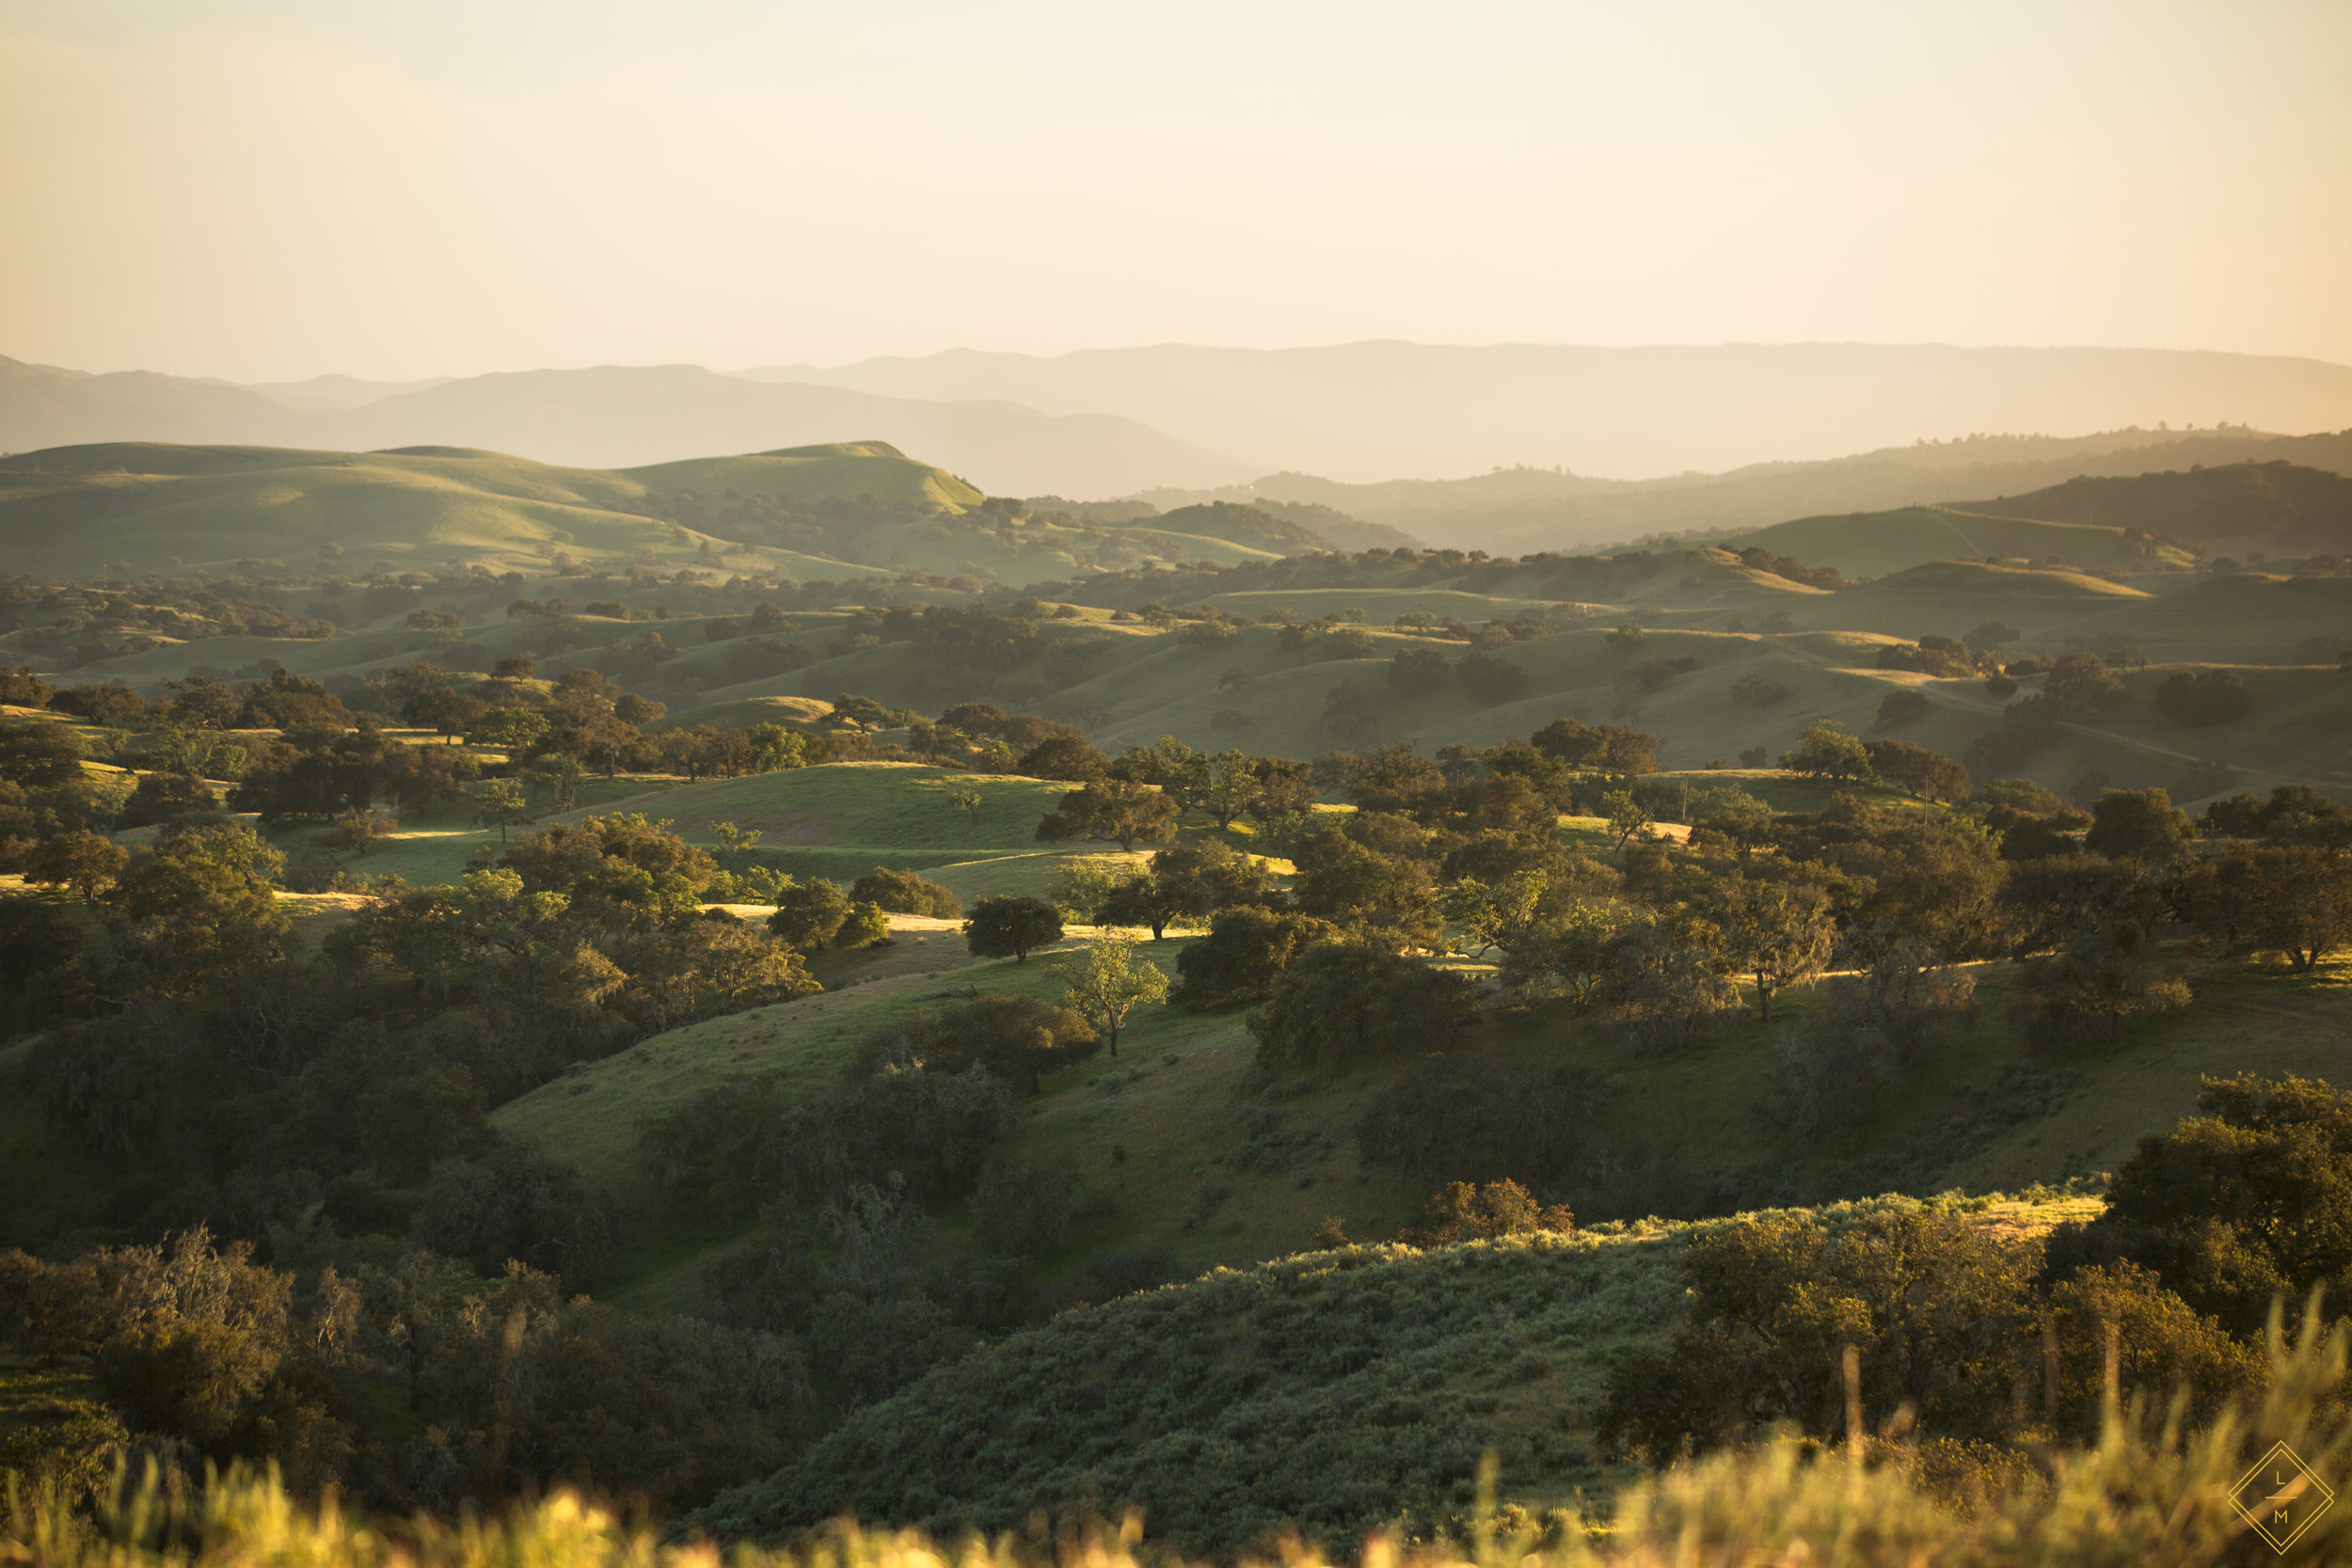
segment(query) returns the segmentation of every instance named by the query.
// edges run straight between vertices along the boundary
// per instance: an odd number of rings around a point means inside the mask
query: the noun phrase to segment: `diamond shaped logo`
[[[2335,1493],[2282,1441],[2272,1448],[2232,1489],[2231,1499],[2238,1513],[2279,1553],[2283,1553],[2333,1503]]]

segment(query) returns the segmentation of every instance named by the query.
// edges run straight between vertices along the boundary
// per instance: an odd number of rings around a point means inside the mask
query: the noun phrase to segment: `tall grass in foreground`
[[[2274,1442],[2285,1441],[2329,1487],[2342,1488],[2352,1453],[2352,1414],[2344,1403],[2348,1325],[2321,1326],[2314,1304],[2292,1340],[2274,1313],[2268,1346],[2274,1374],[2265,1393],[2194,1432],[2140,1401],[2110,1412],[2098,1445],[2047,1456],[2046,1483],[2023,1485],[1975,1510],[1957,1509],[1919,1490],[1899,1445],[1882,1438],[1851,1451],[1786,1439],[1669,1470],[1621,1494],[1613,1524],[1550,1545],[1481,1526],[1469,1543],[1399,1549],[1377,1538],[1362,1545],[1362,1568],[1765,1568],[1899,1565],[1903,1568],[2151,1568],[2280,1560],[2233,1509],[2230,1491]],[[865,1531],[848,1521],[794,1548],[674,1544],[566,1492],[491,1520],[364,1522],[343,1515],[333,1500],[303,1505],[271,1477],[238,1471],[189,1495],[120,1481],[94,1519],[75,1515],[56,1494],[30,1493],[11,1481],[0,1505],[0,1562],[52,1568],[258,1568],[262,1564],[415,1568],[1171,1568],[1179,1560],[1147,1545],[1138,1519],[1120,1529],[1065,1530],[1057,1537],[938,1544],[916,1534]],[[2323,1513],[2285,1555],[2294,1563],[2352,1563],[2352,1498]],[[1285,1542],[1264,1556],[1287,1568],[1315,1568],[1335,1559],[1316,1547]]]

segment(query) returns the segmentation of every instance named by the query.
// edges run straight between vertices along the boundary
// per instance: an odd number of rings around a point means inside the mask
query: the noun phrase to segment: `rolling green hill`
[[[2286,578],[2250,572],[2202,578],[2159,598],[2110,603],[2066,630],[2092,637],[2103,631],[2137,641],[2153,657],[2187,661],[2274,664],[2309,662],[2309,653],[2297,653],[2298,644],[2312,639],[2352,646],[2352,578]]]
[[[2195,555],[2178,546],[2125,538],[2121,524],[2043,521],[1952,507],[1911,507],[1896,511],[1800,518],[1724,541],[1731,549],[1757,546],[1810,563],[1834,565],[1851,578],[1881,578],[1958,556],[2006,558],[2019,563],[2070,563],[2108,576],[2139,576],[2193,570]]]
[[[2123,602],[2146,602],[2152,597],[2143,589],[2060,567],[2038,568],[1945,559],[1928,562],[1823,596],[1785,607],[1797,625],[1812,628],[1866,631],[1914,639],[1927,631],[1959,637],[1985,620],[2000,619],[2031,638],[2046,640],[2087,616],[2106,611]]]
[[[734,489],[748,494],[803,499],[874,495],[882,499],[915,501],[950,514],[963,511],[984,499],[977,488],[935,467],[914,461],[887,442],[868,441],[790,448],[739,456],[693,459],[617,471],[654,493],[691,490],[706,497]]]
[[[762,856],[795,876],[825,876],[847,881],[881,863],[920,871],[967,898],[1006,891],[1037,892],[1070,853],[1103,852],[1106,846],[1041,846],[1034,837],[1038,820],[1072,785],[1023,777],[969,774],[912,763],[844,763],[664,788],[642,800],[623,799],[598,804],[595,810],[641,810],[670,821],[689,842],[714,846],[713,823],[732,820],[739,829],[759,832]],[[976,813],[954,806],[948,797],[966,790],[983,797]]]
[[[1189,534],[1220,539],[1279,555],[1332,549],[1332,542],[1300,523],[1256,508],[1219,501],[1182,507],[1141,521],[1136,525],[1155,531]]]
[[[1566,1197],[1591,1217],[1703,1212],[1724,1202],[1811,1201],[1826,1189],[2014,1187],[2116,1165],[2141,1137],[2187,1113],[2201,1074],[2254,1070],[2352,1078],[2352,1039],[2341,1014],[2344,967],[2294,981],[2231,959],[2191,963],[2197,1006],[2134,1025],[2121,1047],[2053,1063],[2027,1047],[2007,1005],[2013,966],[1974,965],[1978,1006],[1968,1032],[1894,1084],[1877,1086],[1852,1126],[1804,1138],[1761,1114],[1773,1030],[1748,1016],[1681,1054],[1628,1056],[1606,1033],[1553,1016],[1502,1016],[1466,1045],[1472,1059],[1582,1064],[1613,1085],[1587,1173],[1568,1180]],[[1103,1252],[1164,1253],[1183,1274],[1283,1255],[1306,1244],[1322,1215],[1341,1215],[1355,1237],[1386,1237],[1413,1218],[1428,1183],[1360,1160],[1353,1128],[1387,1087],[1430,1070],[1428,1061],[1381,1061],[1278,1098],[1263,1097],[1241,1012],[1148,1008],[1134,1022],[1115,1072],[1101,1059],[1049,1078],[1011,1141],[1010,1153],[1073,1171],[1103,1210],[1042,1264],[1041,1281],[1074,1280]],[[826,996],[714,1019],[658,1037],[500,1109],[495,1124],[579,1164],[622,1205],[631,1256],[623,1299],[672,1306],[692,1298],[699,1265],[739,1235],[669,1212],[636,1149],[637,1118],[736,1077],[819,1085],[839,1075],[864,1035],[973,989],[1052,999],[1061,985],[1051,962],[973,961],[951,931],[912,927],[898,934],[913,951],[834,972]],[[1733,784],[1770,797],[1778,809],[1817,808],[1826,787],[1775,774],[1685,775],[1692,785]],[[1825,1004],[1819,987],[1784,997],[1780,1027]],[[1144,953],[1169,974],[1191,937],[1172,936]],[[859,776],[839,772],[807,795],[830,795]],[[1071,946],[1099,934],[1074,927]]]
[[[880,442],[856,442],[610,470],[560,467],[469,449],[434,447],[348,452],[128,443],[54,449],[0,459],[0,543],[14,569],[67,578],[111,572],[224,571],[266,562],[283,570],[414,568],[469,562],[496,569],[544,570],[561,556],[582,562],[653,562],[838,581],[890,568],[977,575],[1022,584],[1108,566],[1267,559],[1312,536],[1294,524],[1264,517],[1268,548],[1195,531],[1113,529],[1097,524],[957,525],[983,498],[967,483]]]
[[[360,568],[379,559],[403,566],[470,561],[496,567],[544,566],[560,551],[586,561],[695,554],[709,538],[619,509],[651,494],[650,484],[614,472],[554,467],[492,453],[446,447],[358,453],[122,444],[33,452],[0,461],[0,541],[23,568],[60,576],[86,575],[119,559],[135,571],[232,566],[240,561],[274,561],[313,568],[328,548]],[[864,455],[814,463],[777,463],[771,483],[806,480],[813,495],[850,495],[879,487],[912,491],[934,472],[894,456]],[[802,575],[853,575],[841,563],[754,547],[747,564]]]
[[[899,1395],[861,1411],[773,1479],[727,1494],[691,1522],[721,1539],[789,1535],[850,1512],[868,1524],[921,1525],[942,1536],[1012,1532],[1037,1510],[1141,1511],[1152,1538],[1184,1553],[1230,1560],[1292,1530],[1334,1549],[1378,1528],[1404,1541],[1466,1533],[1481,1453],[1498,1452],[1500,1500],[1533,1520],[1578,1506],[1616,1478],[1593,1451],[1588,1422],[1614,1357],[1670,1331],[1681,1313],[1677,1255],[1710,1221],[1479,1243],[1422,1252],[1406,1246],[1360,1246],[1299,1255],[1074,1311],[940,1369]],[[1984,1212],[1985,1223],[2036,1231],[2084,1212],[2085,1204],[2005,1202]],[[1907,1201],[1883,1199],[1826,1212],[1832,1227]]]
[[[1616,1349],[1672,1325],[1676,1285],[1662,1265],[1689,1227],[1645,1225],[1424,1254],[1377,1246],[1294,1257],[1327,1214],[1372,1243],[1411,1219],[1429,1184],[1365,1164],[1354,1145],[1357,1119],[1386,1089],[1430,1074],[1431,1060],[1378,1061],[1295,1095],[1263,1093],[1239,1013],[1150,1010],[1134,1027],[1115,1071],[1100,1059],[1050,1078],[1008,1151],[1076,1173],[1088,1216],[1033,1271],[1038,1287],[1084,1301],[1098,1261],[1159,1255],[1197,1283],[1083,1309],[976,1353],[850,1419],[771,1481],[722,1502],[709,1520],[767,1534],[819,1522],[848,1505],[870,1520],[993,1529],[1096,1483],[1098,1501],[1137,1500],[1190,1550],[1224,1550],[1243,1542],[1208,1534],[1232,1519],[1242,1538],[1285,1513],[1323,1532],[1354,1532],[1408,1507],[1423,1526],[1468,1500],[1456,1488],[1487,1445],[1503,1450],[1505,1495],[1538,1513],[1607,1479],[1586,1441],[1594,1394]],[[1584,1063],[1611,1085],[1587,1170],[1565,1193],[1588,1218],[1803,1200],[1827,1184],[2010,1189],[2109,1167],[2190,1108],[2204,1073],[2352,1074],[2340,966],[2302,982],[2233,962],[2198,960],[2188,969],[2197,1005],[2133,1026],[2121,1045],[2053,1062],[2024,1046],[2006,1005],[2010,965],[1975,965],[1979,999],[1971,1031],[1871,1097],[1852,1126],[1805,1138],[1758,1112],[1772,1035],[1751,1020],[1678,1056],[1629,1056],[1586,1027],[1546,1018],[1490,1021],[1465,1048],[1470,1058]],[[819,1086],[842,1072],[861,1036],[969,989],[1051,997],[1058,984],[1047,961],[972,963],[949,941],[929,949],[933,967],[672,1032],[504,1107],[496,1124],[575,1161],[621,1200],[635,1270],[614,1298],[651,1307],[692,1301],[701,1266],[743,1233],[665,1208],[634,1146],[638,1117],[736,1078]],[[1316,1466],[1359,1470],[1369,1481],[1311,1519],[1299,1478]],[[1343,1438],[1341,1408],[1393,1408],[1398,1418]],[[1819,1005],[1818,988],[1785,999],[1795,1017]],[[1171,1384],[1163,1369],[1180,1362],[1212,1370]],[[1184,945],[1175,939],[1146,949],[1165,968]],[[2002,1217],[2044,1225],[2056,1214],[2012,1208]],[[1014,1431],[991,1425],[1005,1411],[1032,1412]]]
[[[2216,554],[2242,555],[2252,550],[2283,557],[2352,554],[2352,477],[2278,460],[2116,477],[2080,477],[2052,487],[1996,500],[1961,503],[1968,511],[2137,529],[2186,541]]]

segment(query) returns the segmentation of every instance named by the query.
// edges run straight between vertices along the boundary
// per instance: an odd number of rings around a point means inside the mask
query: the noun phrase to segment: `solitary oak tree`
[[[1164,1003],[1170,988],[1167,975],[1155,964],[1137,956],[1135,942],[1113,936],[1094,942],[1083,961],[1067,967],[1068,983],[1061,1003],[1093,1025],[1113,1057],[1117,1057],[1119,1037],[1135,1006]]]

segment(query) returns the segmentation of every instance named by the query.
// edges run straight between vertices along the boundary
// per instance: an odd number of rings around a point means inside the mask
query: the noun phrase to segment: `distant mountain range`
[[[1132,504],[1112,519],[1044,510],[1025,518],[990,507],[971,485],[883,442],[857,442],[700,458],[618,470],[550,466],[477,449],[432,445],[360,452],[246,446],[116,443],[51,448],[0,461],[0,568],[64,578],[112,572],[438,568],[459,562],[498,569],[546,570],[565,561],[777,573],[805,582],[914,571],[994,583],[1055,580],[1104,570],[1266,560],[1401,536],[1334,515],[1335,539],[1292,515],[1214,502],[1163,515]]]
[[[2336,474],[2352,474],[2352,433],[2283,437],[2236,427],[2192,434],[2129,429],[2074,438],[2001,436],[1893,448],[1824,462],[1762,464],[1726,473],[1636,482],[1600,480],[1545,469],[1515,468],[1455,481],[1398,481],[1359,486],[1292,472],[1212,490],[1158,489],[1139,497],[1164,508],[1220,500],[1255,505],[1311,503],[1391,527],[1435,544],[1507,555],[1583,548],[1669,535],[1749,531],[1798,517],[1882,512],[1966,496],[2011,498],[2085,477],[2102,478],[2283,461]]]
[[[1813,459],[1983,432],[2077,434],[2136,426],[2234,423],[2294,433],[2352,426],[2352,367],[2308,359],[2213,353],[2096,348],[2041,349],[1824,343],[1604,348],[1560,345],[1452,346],[1377,341],[1273,351],[1165,345],[1041,356],[964,351],[835,367],[775,366],[740,372],[769,382],[831,385],[895,398],[1005,398],[1049,413],[1114,412],[1213,450],[1258,455],[1274,467],[1353,483],[1467,475],[1523,463],[1629,478],[1725,469],[1767,460]]]
[[[141,372],[92,374],[0,358],[0,452],[120,441],[277,446],[314,450],[368,451],[430,445],[489,449],[559,466],[612,469],[737,451],[875,438],[915,451],[991,494],[1114,495],[1153,485],[1218,485],[1255,477],[1266,468],[1179,441],[1122,417],[1095,412],[1053,417],[1003,400],[917,401],[811,385],[763,385],[690,366],[536,371],[394,387],[331,376],[281,387],[253,388]]]
[[[122,440],[361,451],[430,445],[487,449],[561,467],[608,468],[837,441],[882,440],[914,451],[993,496],[1146,499],[1162,510],[1217,502],[1327,509],[1434,545],[1515,555],[1687,532],[1751,530],[1797,517],[2038,490],[2074,479],[2278,459],[2331,471],[2352,471],[2352,435],[2278,437],[2263,432],[2352,427],[2352,369],[2311,360],[2148,351],[1800,345],[1608,350],[1541,346],[1477,348],[1371,343],[1268,353],[1172,346],[1041,357],[964,352],[835,368],[793,366],[723,375],[695,366],[548,370],[405,384],[331,376],[252,388],[144,372],[91,374],[0,359],[0,451]],[[1855,453],[1695,471],[1724,454],[1798,454]],[[1323,534],[1352,548],[1394,538],[1338,528]],[[2104,435],[1962,435],[2035,429]],[[1548,452],[1569,458],[1557,467],[1525,466]],[[1667,478],[1604,478],[1663,467]]]

